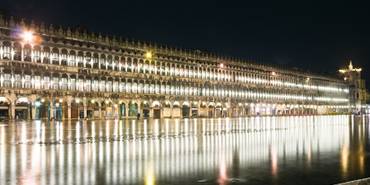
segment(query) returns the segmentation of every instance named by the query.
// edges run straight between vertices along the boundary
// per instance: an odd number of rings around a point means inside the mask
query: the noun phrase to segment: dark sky
[[[221,54],[227,56],[233,56],[248,59],[255,59],[260,63],[276,64],[288,67],[295,67],[314,72],[335,75],[338,68],[346,66],[348,60],[352,59],[355,66],[361,66],[364,70],[363,74],[370,85],[370,54],[370,13],[368,4],[360,4],[353,1],[306,1],[302,0],[289,2],[279,1],[265,1],[259,0],[239,2],[228,0],[222,2],[202,0],[194,1],[189,0],[185,1],[176,0],[170,1],[126,1],[122,0],[112,1],[103,0],[95,1],[69,1],[65,0],[61,1],[51,0],[47,1],[25,0],[21,1],[13,0],[0,0],[0,9],[7,15],[32,19],[38,22],[52,23],[53,25],[74,26],[82,26],[91,31],[133,39],[156,42],[162,44],[190,49],[198,49]]]

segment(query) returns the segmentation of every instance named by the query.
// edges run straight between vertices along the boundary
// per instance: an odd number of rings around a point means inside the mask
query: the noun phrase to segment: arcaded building
[[[140,42],[135,42],[74,29],[57,27],[20,20],[0,18],[0,117],[7,119],[54,119],[58,120],[83,118],[92,119],[120,119],[142,117],[163,118],[186,117],[237,117],[253,115],[300,115],[338,113],[348,113],[350,92],[347,83],[341,79],[315,75],[287,69],[283,69],[207,54],[201,52],[176,49]]]

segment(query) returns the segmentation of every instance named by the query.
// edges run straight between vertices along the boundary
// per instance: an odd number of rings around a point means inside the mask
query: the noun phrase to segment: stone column
[[[83,99],[83,111],[84,115],[83,116],[85,120],[87,117],[87,101],[85,96]]]
[[[170,106],[170,118],[173,118],[173,103],[171,103]]]
[[[141,109],[141,102],[137,102],[138,107],[137,105],[138,108],[137,112],[140,114],[140,118],[144,117],[143,116]],[[136,115],[135,114],[135,116],[136,116]]]
[[[36,119],[36,106],[34,102],[33,102],[31,106],[31,119],[34,120]]]
[[[15,119],[15,101],[13,100],[11,100],[10,107],[10,112],[9,116],[10,114],[10,119],[13,120]]]
[[[119,119],[119,103],[117,103],[117,100],[114,104],[113,102],[114,112],[114,119]]]
[[[53,100],[54,99],[50,98],[50,103],[49,101],[50,105],[50,114],[49,112],[50,116],[50,120],[54,119],[54,105]]]
[[[129,102],[124,102],[125,104],[125,115],[124,115],[126,119],[128,118],[129,110]]]
[[[102,112],[101,108],[102,109],[100,100],[98,103],[99,109],[99,118],[101,121],[102,117]]]
[[[72,99],[73,98],[69,97],[67,99],[67,119],[70,120],[71,120],[71,109]]]

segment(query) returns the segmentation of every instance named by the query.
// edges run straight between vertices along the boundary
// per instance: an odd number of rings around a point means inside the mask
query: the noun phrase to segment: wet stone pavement
[[[0,185],[17,184],[34,185],[63,184],[145,184],[149,185],[160,184],[283,184],[336,184],[370,176],[369,116],[359,116],[338,115],[334,116],[253,117],[241,118],[187,119],[86,121],[58,122],[24,121],[0,123]]]

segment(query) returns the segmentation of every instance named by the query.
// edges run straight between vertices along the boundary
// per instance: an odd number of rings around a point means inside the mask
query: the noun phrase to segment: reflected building
[[[304,115],[348,112],[350,91],[348,85],[344,80],[285,69],[256,64],[252,62],[220,57],[200,52],[176,49],[139,42],[133,42],[114,37],[109,37],[83,31],[24,21],[0,17],[0,117],[14,119],[55,119],[59,120],[83,118],[96,119],[116,119],[140,117],[166,118],[189,117],[237,117],[251,115]]]
[[[285,179],[289,179],[290,184],[295,184],[293,180],[302,180],[300,175],[295,175],[294,170],[303,173],[314,173],[317,167],[321,174],[327,172],[328,178],[325,184],[331,184],[347,180],[358,172],[363,173],[367,164],[365,156],[369,130],[365,124],[358,120],[349,124],[351,116],[344,115],[326,116],[254,117],[241,118],[189,119],[139,120],[102,121],[90,122],[60,122],[44,123],[37,121],[33,124],[12,124],[7,127],[0,127],[0,184],[16,184],[22,181],[26,184],[168,184],[194,184],[198,182],[209,184],[229,184],[230,180],[245,182],[249,184],[275,184],[269,181],[279,181],[282,185]],[[318,184],[313,179],[325,179],[320,176],[307,179],[308,184]],[[249,181],[256,178],[260,180],[256,183]],[[289,176],[286,172],[287,168],[292,172]]]

